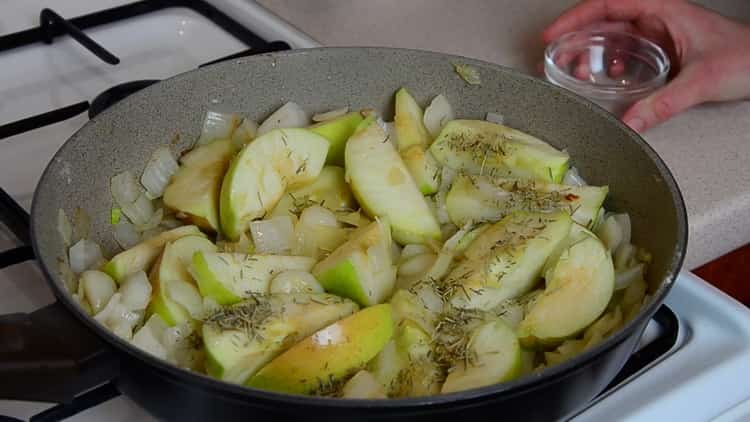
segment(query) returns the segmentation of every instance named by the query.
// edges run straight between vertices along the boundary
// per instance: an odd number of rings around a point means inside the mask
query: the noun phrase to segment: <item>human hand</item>
[[[566,33],[583,29],[615,30],[631,32],[655,42],[665,49],[671,60],[675,77],[659,90],[632,105],[623,116],[623,121],[635,130],[641,132],[692,106],[705,102],[726,101],[750,98],[750,26],[741,24],[683,0],[586,0],[562,14],[542,34],[546,44]]]

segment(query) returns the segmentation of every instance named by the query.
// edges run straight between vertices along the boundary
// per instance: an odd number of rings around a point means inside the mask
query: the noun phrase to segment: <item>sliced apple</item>
[[[341,382],[357,371],[378,354],[393,335],[393,325],[390,304],[381,304],[366,308],[348,317],[338,321],[320,330],[290,348],[270,362],[247,381],[246,386],[262,389],[289,393],[321,395],[328,393],[340,386]]]
[[[238,253],[211,253],[198,251],[194,254],[189,270],[197,283],[202,296],[211,298],[221,305],[235,304],[244,298],[259,294],[265,294],[269,292],[269,285],[274,276],[284,271],[293,270],[310,271],[315,263],[314,259],[307,257],[272,255],[250,255]]]
[[[290,215],[298,215],[304,208],[317,204],[335,212],[351,210],[357,206],[349,186],[345,179],[345,172],[343,168],[335,166],[324,166],[319,175],[312,183],[286,192],[271,212],[271,216]]]
[[[114,256],[101,270],[106,273],[117,282],[120,283],[129,275],[139,271],[148,271],[154,262],[159,256],[163,248],[166,243],[188,235],[203,235],[198,227],[193,225],[179,227],[163,232],[144,241]]]
[[[274,208],[287,188],[292,189],[311,182],[317,178],[324,164],[328,148],[328,140],[305,129],[274,129],[245,146],[232,161],[222,183],[220,199],[220,218],[222,231],[227,238],[236,241],[252,220],[264,216]]]
[[[447,123],[431,146],[430,151],[441,164],[457,170],[463,170],[472,174],[483,174],[492,176],[513,177],[533,179],[559,184],[568,167],[569,155],[530,135],[506,126],[479,120],[454,120]]]
[[[440,368],[432,359],[433,353],[431,343],[431,336],[415,323],[409,320],[404,320],[399,326],[395,339],[397,348],[405,355],[404,366],[400,371],[396,379],[391,383],[392,395],[398,397],[416,397],[437,394],[440,390],[443,377]]]
[[[450,370],[441,389],[441,393],[448,393],[486,386],[510,380],[520,375],[522,367],[521,350],[519,342],[513,330],[500,320],[496,320],[483,323],[474,329],[468,342],[472,359],[456,362],[454,367]]]
[[[349,300],[326,294],[299,294],[256,296],[232,306],[220,309],[206,318],[202,328],[203,339],[206,351],[206,369],[209,376],[236,383],[243,383],[260,368],[289,347],[314,332],[357,311],[357,305]]]
[[[446,207],[451,221],[460,227],[468,222],[496,221],[514,211],[549,212],[560,210],[567,210],[575,222],[590,227],[595,221],[608,192],[608,186],[572,186],[556,184],[539,181],[459,174],[454,180],[451,188],[446,197]]]
[[[219,228],[219,200],[222,181],[229,166],[230,160],[236,151],[231,139],[219,139],[195,148],[180,159],[181,166],[165,189],[163,199],[166,206],[178,212],[177,215],[183,216],[183,220],[190,222],[206,230],[218,232]]]
[[[395,282],[396,268],[392,262],[390,228],[386,220],[376,220],[369,225],[355,232],[348,241],[333,251],[327,258],[315,265],[312,272],[326,291],[350,298],[363,306],[368,306],[380,303],[390,296]]]
[[[365,370],[360,370],[350,379],[347,382],[342,389],[342,397],[346,398],[361,399],[383,399],[387,398],[386,394],[383,387],[374,376],[373,374]]]
[[[386,132],[371,118],[367,118],[346,144],[346,171],[354,194],[365,211],[372,216],[387,217],[392,227],[394,239],[401,244],[416,243],[425,243],[429,240],[439,240],[441,236],[440,227],[432,210],[422,195],[400,156],[391,143],[386,142]]]
[[[534,302],[518,328],[518,336],[526,347],[538,344],[554,344],[578,334],[593,322],[605,311],[614,291],[614,269],[611,256],[602,243],[595,236],[585,236],[585,238],[573,244],[562,252],[553,267],[549,270],[545,290]]]
[[[315,124],[309,127],[311,131],[326,138],[329,143],[329,148],[326,163],[339,166],[344,166],[344,154],[346,142],[363,119],[361,112],[351,112],[341,116]]]
[[[519,296],[531,290],[540,279],[541,271],[548,257],[567,236],[573,223],[566,212],[547,213],[534,213],[516,212],[493,225],[476,238],[464,253],[466,259],[457,265],[446,278],[445,284],[457,286],[450,300],[454,306],[489,310],[505,300]]]
[[[166,244],[162,253],[153,267],[149,276],[152,287],[152,297],[146,314],[157,314],[170,326],[181,324],[189,321],[202,311],[202,299],[188,270],[193,255],[198,251],[207,252],[214,252],[218,249],[213,243],[204,237],[195,235],[182,237]]]
[[[402,158],[407,168],[414,179],[421,193],[425,195],[430,195],[437,192],[440,182],[440,178],[441,167],[430,151],[419,145],[415,145],[401,151]]]
[[[423,122],[423,111],[416,101],[406,89],[402,87],[395,93],[395,106],[394,125],[398,141],[399,149],[403,151],[414,145],[419,145],[427,147],[431,141],[429,133]]]

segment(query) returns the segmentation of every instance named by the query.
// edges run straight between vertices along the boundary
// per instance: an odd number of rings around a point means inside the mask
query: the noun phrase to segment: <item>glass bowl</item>
[[[580,31],[566,34],[548,45],[545,52],[544,68],[546,79],[555,84],[573,91],[589,99],[615,114],[620,115],[632,104],[638,100],[647,96],[665,83],[670,69],[669,59],[662,48],[649,40],[630,33],[606,31]]]

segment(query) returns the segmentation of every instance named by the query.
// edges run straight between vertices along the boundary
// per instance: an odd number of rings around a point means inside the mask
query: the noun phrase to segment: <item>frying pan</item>
[[[31,314],[1,317],[0,321],[0,397],[64,401],[97,384],[108,381],[158,418],[177,420],[251,420],[260,416],[280,420],[307,418],[333,420],[382,420],[406,417],[410,420],[436,420],[460,418],[546,420],[566,417],[592,399],[615,377],[635,348],[646,325],[670,289],[681,266],[687,242],[687,224],[684,203],[674,179],[660,158],[640,137],[602,109],[572,93],[507,68],[467,58],[422,51],[382,48],[321,48],[268,54],[223,62],[168,79],[132,95],[89,121],[61,147],[45,170],[35,193],[31,214],[32,242],[39,263],[58,302]],[[91,238],[100,243],[110,256],[116,249],[108,216],[112,203],[108,181],[114,174],[128,169],[139,175],[154,148],[172,142],[178,151],[187,150],[200,132],[202,118],[208,108],[234,110],[258,121],[285,102],[293,100],[309,111],[321,111],[347,105],[352,108],[375,107],[388,119],[393,115],[392,94],[401,86],[407,86],[421,103],[442,92],[451,100],[457,116],[480,119],[489,111],[503,114],[508,124],[569,151],[581,174],[592,184],[610,186],[607,209],[630,212],[633,225],[633,243],[646,247],[654,256],[647,275],[653,299],[632,322],[599,345],[562,364],[507,383],[445,395],[393,400],[351,400],[295,396],[254,390],[222,382],[172,366],[128,344],[99,325],[76,305],[57,274],[57,259],[66,252],[55,227],[60,207],[70,215],[80,206],[92,217]],[[472,65],[480,72],[481,85],[468,85],[453,72],[455,63]]]

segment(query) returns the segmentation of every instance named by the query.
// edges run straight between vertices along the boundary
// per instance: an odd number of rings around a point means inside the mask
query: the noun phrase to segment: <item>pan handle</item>
[[[119,372],[119,361],[113,349],[105,343],[79,321],[59,301],[30,313],[20,313],[0,315],[0,386],[0,398],[5,399],[62,403],[70,403],[78,394],[116,378]]]

